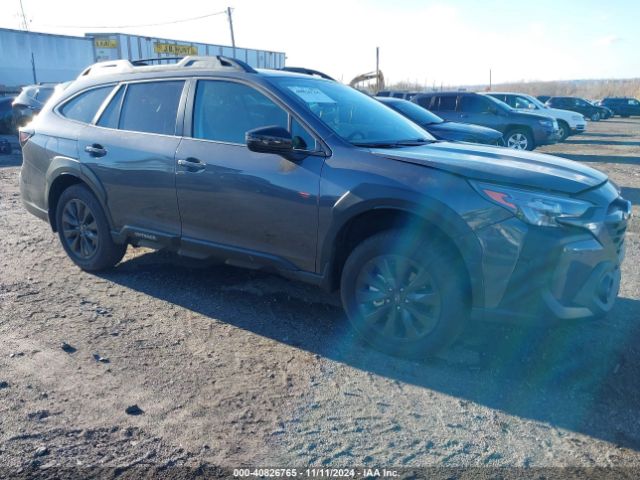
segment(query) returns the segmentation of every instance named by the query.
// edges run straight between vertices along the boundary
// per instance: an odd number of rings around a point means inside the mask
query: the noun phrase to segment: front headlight
[[[558,227],[565,223],[569,223],[585,214],[593,205],[587,202],[535,191],[522,190],[495,184],[471,182],[472,186],[485,198],[512,212],[516,217],[529,224],[539,226]]]
[[[584,117],[581,115],[574,115],[573,117],[572,115],[572,120],[575,121],[579,122],[580,121],[584,121]]]

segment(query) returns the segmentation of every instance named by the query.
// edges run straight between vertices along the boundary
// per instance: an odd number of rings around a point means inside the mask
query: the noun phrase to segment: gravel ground
[[[132,477],[139,466],[174,472],[176,467],[222,466],[474,466],[543,467],[640,466],[640,346],[640,228],[636,217],[629,230],[620,297],[614,311],[604,320],[542,329],[479,323],[447,355],[428,362],[403,361],[368,350],[350,335],[336,298],[317,289],[268,274],[182,259],[169,253],[129,248],[124,262],[109,273],[95,275],[82,272],[69,261],[48,226],[22,209],[17,186],[20,156],[0,156],[0,472],[47,475],[66,467],[80,476],[101,475]],[[640,120],[616,119],[589,124],[589,133],[541,150],[578,160],[609,173],[635,205],[640,204]]]

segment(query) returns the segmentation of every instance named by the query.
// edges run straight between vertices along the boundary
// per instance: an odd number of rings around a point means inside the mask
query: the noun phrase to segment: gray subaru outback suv
[[[506,316],[520,321],[585,318],[604,314],[612,308],[618,292],[625,231],[632,208],[605,174],[575,162],[540,154],[494,147],[437,141],[424,130],[367,95],[330,80],[292,72],[256,70],[239,61],[221,57],[186,57],[175,65],[137,66],[125,60],[94,65],[49,101],[37,119],[20,131],[24,160],[20,178],[22,200],[29,211],[51,224],[71,260],[84,270],[95,271],[116,266],[128,245],[169,249],[193,258],[217,257],[235,266],[267,269],[332,290],[339,289],[346,313],[355,330],[374,347],[394,354],[415,357],[432,354],[454,340],[469,319]]]

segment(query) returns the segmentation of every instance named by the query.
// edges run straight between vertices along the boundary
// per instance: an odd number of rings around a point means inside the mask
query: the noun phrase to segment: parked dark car
[[[11,145],[6,139],[0,139],[0,154],[11,154],[12,150]]]
[[[628,97],[605,97],[600,103],[601,106],[606,107],[612,111],[613,115],[618,115],[622,117],[640,116],[640,101],[634,98]]]
[[[366,94],[333,81],[282,71],[256,70],[237,60],[221,57],[187,57],[175,65],[136,67],[125,59],[94,65],[69,87],[52,98],[33,122],[19,131],[24,158],[20,176],[21,197],[27,210],[50,224],[71,260],[84,270],[95,271],[113,267],[122,259],[128,244],[166,249],[197,258],[215,256],[232,265],[269,270],[339,291],[351,325],[367,342],[386,352],[415,358],[430,354],[454,341],[471,316],[542,322],[553,318],[572,319],[603,315],[613,307],[618,292],[625,231],[631,208],[605,174],[577,162],[540,154],[479,145],[436,141],[428,132]]]
[[[612,110],[607,107],[602,105],[599,101],[587,100],[586,100],[588,103],[601,109],[601,119],[608,119],[613,117],[614,115]]]
[[[583,98],[575,97],[551,97],[546,103],[549,107],[574,111],[583,115],[584,117],[593,121],[598,121],[606,116],[607,112],[602,108],[592,104]]]
[[[15,125],[22,126],[32,120],[33,116],[39,113],[46,102],[50,98],[53,93],[55,88],[55,84],[48,84],[44,85],[32,85],[23,87],[19,95],[14,99],[12,107]]]
[[[486,95],[489,95],[507,104],[514,109],[521,109],[557,119],[559,129],[559,140],[564,141],[570,135],[584,132],[586,128],[586,121],[582,115],[572,111],[552,108],[546,105],[536,98],[527,94],[506,92],[487,92]]]
[[[15,97],[2,97],[0,100],[0,134],[10,134],[16,132],[16,128],[13,116],[12,107],[12,103]]]
[[[503,135],[505,146],[515,149],[532,150],[538,146],[556,143],[559,138],[559,130],[557,121],[549,117],[513,109],[503,102],[486,95],[470,92],[439,92],[417,95],[411,101],[431,111],[446,120],[479,125],[500,131]]]
[[[378,100],[427,130],[432,135],[437,139],[451,141],[460,141],[483,144],[503,146],[504,142],[502,137],[502,133],[493,129],[476,125],[453,122],[446,121],[429,111],[415,103],[403,99],[388,97],[377,97]]]

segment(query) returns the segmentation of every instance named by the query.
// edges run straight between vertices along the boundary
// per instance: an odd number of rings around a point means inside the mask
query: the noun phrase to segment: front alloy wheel
[[[356,279],[355,294],[359,314],[363,321],[362,328],[396,342],[420,340],[430,334],[438,323],[442,298],[435,282],[428,270],[412,259],[403,256],[387,254],[373,258],[367,262]]]
[[[595,122],[600,120],[600,114],[596,112],[591,115],[591,120]]]
[[[508,136],[507,141],[507,147],[518,150],[527,150],[529,146],[529,142],[527,136],[522,132],[514,132]]]
[[[363,241],[352,251],[344,265],[341,278],[341,292],[342,302],[352,327],[360,337],[375,348],[386,353],[409,358],[423,358],[434,354],[450,345],[457,337],[466,323],[469,312],[467,279],[462,261],[449,244],[442,239],[434,238],[422,238],[413,231],[398,230],[379,233]]]

